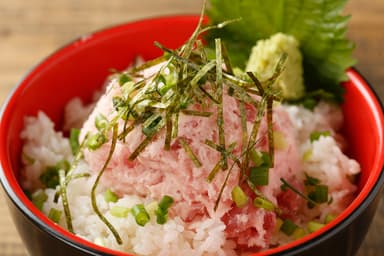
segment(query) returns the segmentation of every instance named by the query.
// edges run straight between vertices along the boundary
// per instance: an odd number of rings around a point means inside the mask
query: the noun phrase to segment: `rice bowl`
[[[129,204],[129,203],[128,202],[128,204]]]

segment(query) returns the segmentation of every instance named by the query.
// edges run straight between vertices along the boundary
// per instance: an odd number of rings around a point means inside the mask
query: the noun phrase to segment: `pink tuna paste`
[[[220,171],[211,183],[207,182],[207,176],[220,158],[220,153],[206,145],[204,141],[208,139],[218,143],[218,130],[216,122],[216,106],[209,110],[214,113],[210,118],[180,114],[179,123],[179,137],[183,137],[189,144],[193,152],[202,163],[201,167],[196,167],[181,145],[178,139],[173,140],[170,151],[164,150],[165,129],[158,133],[153,140],[134,161],[129,161],[129,156],[145,137],[141,125],[129,133],[125,141],[118,141],[111,161],[101,181],[104,185],[119,194],[132,194],[159,200],[165,195],[173,197],[175,202],[170,211],[169,217],[179,216],[188,223],[207,218],[220,218],[226,225],[226,238],[235,241],[239,249],[253,249],[268,248],[276,225],[276,213],[255,207],[251,204],[256,195],[245,185],[243,189],[249,197],[248,204],[242,208],[236,207],[231,197],[231,189],[238,184],[239,176],[239,168],[235,165],[221,198],[218,208],[214,211],[215,202],[228,171]],[[285,149],[275,151],[275,166],[269,171],[269,184],[260,188],[263,194],[282,210],[282,215],[295,220],[300,209],[306,202],[290,190],[282,191],[280,178],[283,178],[298,188],[304,186],[297,181],[303,179],[294,172],[302,169],[301,155],[299,153],[294,128],[288,115],[281,107],[274,107],[273,116],[273,129],[281,134],[285,141]],[[236,143],[233,154],[239,157],[242,144],[241,116],[238,102],[232,97],[224,95],[223,103],[226,144]],[[121,94],[120,87],[116,79],[111,81],[104,95],[100,99],[91,115],[82,128],[82,137],[88,132],[96,132],[94,122],[95,116],[101,113],[110,119],[116,115],[113,108],[112,97]],[[94,172],[98,172],[104,164],[110,148],[110,141],[95,151],[84,150],[85,158]],[[257,148],[264,151],[268,150],[267,127],[264,119],[259,132]],[[256,114],[256,110],[253,106],[247,105],[247,126],[250,134]],[[195,105],[191,108],[200,109],[199,105]],[[121,124],[119,131],[123,130]],[[228,161],[230,167],[232,162]],[[150,73],[154,71],[145,71]]]

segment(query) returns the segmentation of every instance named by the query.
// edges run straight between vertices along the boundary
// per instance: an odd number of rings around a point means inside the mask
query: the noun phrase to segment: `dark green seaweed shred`
[[[192,161],[197,168],[201,167],[202,165],[201,161],[198,158],[194,153],[186,140],[182,137],[179,138],[180,143],[184,149],[186,153]]]

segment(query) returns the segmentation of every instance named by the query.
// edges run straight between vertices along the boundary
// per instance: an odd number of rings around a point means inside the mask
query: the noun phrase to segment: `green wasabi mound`
[[[263,40],[259,40],[253,48],[246,67],[246,71],[250,71],[255,73],[260,81],[264,81],[271,77],[275,66],[277,63],[280,57],[284,52],[288,54],[288,58],[286,64],[285,69],[274,86],[281,90],[281,96],[285,99],[292,100],[297,99],[303,96],[305,88],[304,85],[302,61],[302,56],[299,47],[299,42],[292,36],[281,33],[277,33],[268,39]]]

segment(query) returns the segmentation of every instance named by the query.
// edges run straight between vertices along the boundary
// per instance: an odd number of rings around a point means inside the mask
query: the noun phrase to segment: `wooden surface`
[[[112,25],[146,17],[168,14],[193,13],[198,13],[202,0],[94,0],[14,0],[10,1],[0,0],[0,103],[2,103],[10,91],[30,68],[57,48],[81,35]],[[352,15],[350,26],[349,37],[358,44],[354,54],[359,60],[357,67],[375,87],[382,101],[384,97],[384,7],[384,0],[351,0],[348,4],[346,12]],[[23,256],[27,255],[14,227],[5,204],[4,195],[0,191],[0,256]],[[360,256],[375,256],[384,255],[384,206],[382,201],[366,239],[358,254]]]

